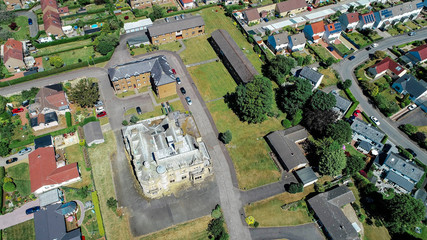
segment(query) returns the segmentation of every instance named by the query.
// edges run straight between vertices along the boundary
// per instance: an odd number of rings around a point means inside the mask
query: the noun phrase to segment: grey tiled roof
[[[196,27],[203,26],[205,25],[203,18],[200,16],[196,16],[186,15],[184,19],[183,20],[181,16],[178,16],[179,20],[176,20],[176,19],[172,17],[168,18],[169,22],[164,21],[160,24],[156,22],[155,23],[154,25],[149,27],[148,30],[149,34],[151,37],[163,35],[169,33],[180,31]]]
[[[409,192],[411,192],[415,185],[416,184],[412,182],[402,176],[398,174],[393,171],[389,171],[386,176],[385,179],[387,179],[392,182],[398,185],[404,189]]]
[[[300,73],[299,72],[299,76],[304,78],[308,80],[314,85],[316,85],[318,81],[320,81],[323,75],[323,74],[320,73],[308,67],[303,67]]]
[[[108,69],[108,73],[111,81],[114,82],[124,78],[128,78],[132,76],[137,76],[143,73],[151,72],[151,77],[153,81],[156,86],[164,85],[170,83],[175,82],[175,77],[164,55],[154,57],[145,59],[133,62],[126,63],[121,65],[118,65]]]
[[[299,34],[295,34],[290,36],[289,37],[291,41],[294,46],[297,45],[298,45],[302,44],[306,42],[306,39],[304,33],[297,33]]]
[[[311,167],[306,167],[302,169],[296,171],[296,174],[301,181],[304,185],[313,181],[317,180],[318,178],[315,174]]]
[[[372,149],[372,146],[369,142],[365,141],[362,140],[359,144],[358,147],[363,149],[364,150],[368,152]]]
[[[367,138],[376,143],[381,143],[381,142],[384,137],[386,135],[377,128],[357,118],[356,117],[351,125],[351,129],[355,132]]]
[[[398,155],[394,153],[390,153],[384,163],[385,165],[406,176],[416,182],[418,182],[422,177],[424,173],[424,172],[421,168],[410,162],[405,161],[403,158]]]
[[[396,80],[395,84],[400,83],[403,89],[413,96],[415,98],[417,98],[427,91],[427,84],[425,81],[421,80],[417,80],[413,75],[409,74],[405,74],[397,80]]]
[[[310,206],[313,210],[332,239],[347,240],[353,240],[358,239],[358,234],[354,228],[341,209],[341,207],[356,200],[351,190],[344,186],[341,186],[334,189],[317,195],[309,199],[308,202]]]
[[[99,140],[104,140],[103,134],[101,128],[100,122],[96,121],[92,122],[90,122],[83,126],[84,134],[86,141],[89,145],[94,141]]]
[[[349,100],[340,96],[336,91],[332,91],[332,93],[334,96],[336,100],[336,102],[335,107],[337,108],[342,112],[346,112],[348,109],[352,104],[353,103]]]
[[[288,34],[287,32],[283,32],[278,34],[273,35],[275,41],[277,45],[285,44],[289,43]]]

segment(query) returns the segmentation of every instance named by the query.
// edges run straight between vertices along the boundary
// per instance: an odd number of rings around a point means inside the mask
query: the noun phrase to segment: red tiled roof
[[[307,7],[307,4],[305,0],[289,0],[275,4],[278,10],[279,13],[287,12],[296,9]]]
[[[194,0],[181,0],[183,4],[188,3],[194,2],[192,1]]]
[[[61,26],[61,22],[60,18],[59,13],[49,10],[44,14],[43,13],[43,18],[44,28],[46,32],[51,26],[58,28],[62,30]]]
[[[39,91],[36,96],[36,102],[40,103],[41,107],[41,109],[48,108],[54,109],[58,111],[59,107],[68,105],[68,101],[67,100],[64,92],[62,91],[58,91],[52,88],[48,87],[44,87],[39,90]]]
[[[56,1],[54,0],[41,0],[40,2],[42,10],[44,11],[46,7],[47,8],[49,6],[55,9],[58,9],[58,6]]]
[[[377,74],[382,72],[386,70],[389,70],[398,75],[404,71],[405,69],[400,65],[388,57],[387,57],[383,59],[383,60],[376,64],[370,67],[376,69]]]
[[[349,24],[356,22],[360,21],[359,20],[359,13],[357,12],[353,12],[355,13],[350,13],[346,14],[347,19]]]
[[[323,21],[319,21],[319,22],[312,23],[311,26],[313,31],[313,35],[314,34],[320,33],[325,31],[324,26],[324,25]]]
[[[48,103],[58,108],[62,106],[64,106],[68,105],[68,103],[66,99],[65,94],[64,92],[58,92],[57,94],[53,94],[53,95],[46,96],[46,101],[47,99]]]
[[[68,6],[64,7],[58,8],[58,12],[61,13],[68,13],[69,11]]]
[[[55,152],[53,147],[45,147],[43,148],[39,148],[29,154],[29,165],[31,185],[31,191],[33,192],[46,185],[58,184],[78,177],[80,176],[77,165],[77,163],[70,164],[59,168],[57,168],[55,156]]]
[[[313,38],[313,40],[316,40],[321,38],[317,35],[314,35]]]
[[[425,60],[427,57],[427,44],[426,44],[419,46],[409,51],[412,52],[418,52],[421,58],[421,60]]]
[[[4,62],[7,62],[10,58],[17,59],[22,61],[23,59],[23,46],[22,42],[16,40],[11,38],[7,40],[3,47],[4,58]]]

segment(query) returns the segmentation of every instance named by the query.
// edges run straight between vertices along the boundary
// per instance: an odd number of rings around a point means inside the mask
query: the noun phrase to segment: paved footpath
[[[18,224],[32,219],[34,218],[34,214],[30,214],[28,215],[24,212],[29,208],[41,205],[39,199],[36,199],[36,200],[25,204],[21,207],[17,209],[10,213],[4,215],[0,215],[0,229],[4,229]]]
[[[294,226],[282,227],[260,228],[254,228],[250,229],[252,239],[257,240],[283,239],[296,240],[323,240],[325,239],[316,224],[312,223],[302,225]]]

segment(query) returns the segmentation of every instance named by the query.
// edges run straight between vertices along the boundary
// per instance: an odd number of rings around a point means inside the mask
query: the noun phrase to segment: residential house
[[[34,149],[36,149],[46,147],[53,147],[53,139],[51,135],[48,135],[34,139],[34,145],[35,145]]]
[[[354,240],[359,239],[358,233],[344,213],[342,209],[344,206],[350,203],[355,202],[355,197],[350,189],[345,186],[341,186],[323,193],[318,194],[312,198],[308,199],[308,204],[313,210],[320,223],[329,239],[338,240]]]
[[[351,32],[352,31],[356,28],[359,23],[359,13],[355,12],[351,13],[343,14],[339,17],[339,20],[341,24],[343,30],[347,32]]]
[[[29,111],[33,117],[39,113],[55,111],[59,114],[65,114],[65,112],[69,111],[69,103],[68,98],[66,94],[62,88],[62,84],[55,84],[47,86],[40,89],[35,98],[35,102],[29,106]]]
[[[56,37],[60,37],[64,35],[64,33],[62,29],[61,20],[58,12],[56,11],[47,10],[43,15],[43,18],[44,30],[48,36],[51,36],[52,35]]]
[[[214,49],[223,61],[224,65],[226,66],[230,73],[237,82],[241,82],[246,83],[250,82],[255,76],[259,74],[252,64],[226,30],[222,29],[218,29],[211,34],[211,43]]]
[[[195,7],[195,2],[192,0],[179,0],[184,9],[190,9]]]
[[[131,38],[127,39],[127,43],[129,46],[130,47],[140,47],[142,45],[149,45],[150,43],[150,41],[147,35],[145,34],[141,34],[141,35]]]
[[[299,180],[303,185],[303,187],[309,186],[309,185],[313,184],[318,181],[318,177],[317,176],[311,167],[306,167],[295,171],[295,174]]]
[[[72,163],[65,166],[65,161],[57,161],[56,159],[55,152],[53,147],[46,147],[42,148],[39,148],[35,150],[28,155],[29,161],[29,166],[31,186],[31,191],[37,195],[55,188],[73,183],[78,181],[81,179],[80,174],[77,163]]]
[[[383,148],[383,144],[381,143],[385,135],[383,132],[382,132],[377,128],[363,121],[356,117],[351,125],[351,129],[353,130],[353,138],[356,142],[365,141],[369,142],[371,145],[371,149],[381,150]]]
[[[162,118],[156,120],[156,125],[149,119],[127,127],[123,127],[122,131],[126,150],[134,167],[134,171],[137,179],[142,188],[144,194],[151,198],[159,197],[168,192],[172,187],[176,187],[183,183],[197,183],[202,181],[208,176],[212,174],[212,164],[209,154],[196,125],[195,121],[191,115],[178,112],[173,112]]]
[[[312,85],[313,85],[313,90],[318,88],[320,85],[323,79],[324,75],[320,73],[309,67],[303,67],[299,72],[298,76],[305,79],[309,80]]]
[[[375,162],[379,167],[379,169],[383,172],[384,180],[393,183],[398,191],[404,193],[409,193],[413,190],[415,186],[421,179],[424,174],[424,170],[411,161],[404,159],[395,153],[391,152],[387,156],[383,164],[376,161]]]
[[[305,26],[304,28],[304,32],[306,39],[316,43],[322,38],[325,32],[325,29],[323,21],[319,21],[319,22],[312,23]]]
[[[52,112],[41,113],[35,116],[30,118],[30,125],[33,129],[35,131],[43,130],[44,129],[53,127],[58,126],[58,117],[55,111],[50,111]]]
[[[224,0],[225,5],[229,5],[238,4],[239,2],[239,0]]]
[[[64,205],[60,203],[49,205],[39,211],[34,213],[35,240],[52,240],[56,239],[61,240],[82,240],[82,235],[80,227],[67,232],[66,221],[65,217],[60,210],[60,207]]]
[[[339,118],[342,118],[347,112],[350,107],[351,107],[352,103],[351,101],[347,99],[340,96],[338,92],[334,91],[331,92],[335,99],[336,99],[336,103],[332,110],[338,113],[339,114]]]
[[[268,45],[275,54],[280,54],[284,52],[288,47],[289,43],[289,36],[287,32],[286,31],[281,33],[269,36],[268,39]]]
[[[3,54],[3,62],[8,71],[11,72],[20,71],[21,68],[25,68],[26,67],[24,62],[23,49],[23,43],[12,38],[9,38],[3,46],[2,52]]]
[[[47,11],[51,11],[58,12],[58,6],[56,0],[40,0],[40,3],[43,14],[47,12]]]
[[[69,10],[68,6],[64,6],[66,7],[62,7],[58,8],[58,13],[60,14],[60,18],[61,17],[69,15]]]
[[[173,3],[174,5],[174,1],[170,0],[127,0],[128,4],[130,5],[132,9],[143,9],[149,7],[153,7],[151,6],[155,4],[158,5],[171,4]]]
[[[389,57],[386,57],[381,61],[375,64],[368,68],[367,72],[372,76],[375,78],[379,78],[385,74],[387,74],[394,79],[400,77],[401,77],[407,72],[404,68]]]
[[[325,25],[325,33],[323,37],[327,43],[334,43],[339,37],[341,34],[342,30],[340,22],[335,22],[333,23],[332,23]]]
[[[243,16],[248,25],[254,25],[259,23],[261,18],[260,15],[260,14],[256,8],[251,8],[243,12]]]
[[[391,87],[396,90],[399,93],[403,95],[409,94],[409,98],[415,103],[420,106],[423,110],[427,112],[427,107],[426,103],[427,99],[427,83],[423,80],[417,80],[413,75],[409,74],[405,74],[394,82]]]
[[[126,33],[138,32],[139,31],[146,30],[148,27],[153,25],[153,23],[150,18],[145,18],[147,19],[142,19],[135,22],[124,23],[124,29]]]
[[[364,154],[368,154],[372,149],[372,145],[367,141],[361,140],[355,144],[356,149]]]
[[[415,0],[417,1],[407,2],[385,9],[379,11],[374,13],[375,15],[375,23],[373,27],[376,28],[385,29],[400,22],[405,22],[409,20],[414,20],[419,14],[422,10],[424,6],[423,0]]]
[[[363,29],[372,29],[375,22],[375,17],[374,12],[371,11],[371,12],[365,14],[361,14],[359,15],[359,19],[358,28]]]
[[[94,144],[99,144],[104,143],[104,138],[101,127],[100,122],[96,121],[92,122],[90,122],[83,126],[84,134],[86,142],[87,145],[90,146]]]
[[[157,95],[161,98],[171,96],[176,94],[176,79],[165,56],[162,55],[154,57],[148,58],[115,66],[108,69],[108,74],[111,82],[116,93],[120,93],[134,90],[135,89],[150,86],[154,89]]]
[[[64,196],[62,191],[59,189],[57,188],[43,193],[38,196],[38,197],[40,201],[40,207],[45,207],[52,204],[62,203],[63,199],[64,201]]]
[[[401,56],[400,59],[407,67],[412,67],[417,64],[421,64],[427,61],[427,44],[424,44],[408,51],[405,55]]]
[[[285,130],[276,131],[269,134],[266,137],[267,142],[270,146],[272,150],[275,154],[278,160],[284,169],[288,171],[294,171],[302,168],[308,165],[308,161],[297,144],[303,141],[308,137],[308,133],[304,127],[298,125]]]
[[[297,34],[296,34],[289,36],[289,40],[288,49],[289,50],[292,52],[296,51],[300,51],[304,49],[305,48],[306,40],[304,33],[299,33]]]
[[[156,21],[154,25],[148,28],[148,33],[151,40],[152,44],[157,45],[175,41],[179,39],[185,39],[197,36],[204,34],[205,28],[205,24],[203,18],[200,16],[182,15],[166,18],[160,23]]]
[[[305,0],[288,0],[286,1],[277,3],[276,6],[276,13],[283,17],[293,14],[296,14],[304,11],[307,10],[307,4]]]
[[[22,3],[20,0],[4,0],[4,2],[6,5],[6,10],[9,11],[17,10],[22,9],[23,4]]]

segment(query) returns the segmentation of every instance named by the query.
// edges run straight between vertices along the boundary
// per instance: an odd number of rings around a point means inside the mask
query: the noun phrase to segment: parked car
[[[409,32],[408,34],[409,36],[413,36],[416,35],[416,32]]]
[[[351,60],[355,59],[355,56],[351,56],[347,59]]]
[[[94,106],[97,107],[103,106],[103,102],[100,100],[98,100],[95,104]]]
[[[24,109],[22,108],[16,108],[12,110],[12,113],[19,113],[24,111]]]
[[[33,24],[33,22],[31,18],[28,18],[28,24],[31,25]]]
[[[24,107],[28,106],[30,102],[29,100],[26,100],[24,101],[20,104]]]
[[[268,18],[264,18],[265,23],[266,22],[269,22],[269,19]]]
[[[353,116],[357,117],[359,113],[360,115],[361,111],[360,110],[356,110],[353,112]]]
[[[415,109],[416,107],[417,109],[417,105],[416,104],[412,104],[408,106],[408,110],[411,111]]]
[[[138,105],[138,107],[136,107],[136,111],[138,115],[141,115],[142,113],[141,109]]]
[[[96,112],[100,112],[104,111],[104,107],[101,106],[96,108]]]
[[[21,156],[32,151],[32,149],[28,147],[27,147],[23,149],[18,152],[19,155]]]
[[[369,46],[365,49],[368,51],[372,49],[372,48],[373,47]]]
[[[183,86],[182,88],[181,86],[180,90],[183,95],[187,94],[186,93],[186,91]]]
[[[372,48],[378,47],[378,43],[374,43],[370,46],[372,46]]]
[[[181,84],[181,81],[179,77],[177,77],[176,80],[177,84]]]
[[[333,50],[334,52],[334,48],[330,46],[328,46],[327,49],[332,52]]]
[[[40,210],[40,206],[35,206],[37,207],[33,207],[26,210],[26,214],[28,215],[39,211]]]
[[[6,162],[6,164],[10,164],[17,161],[19,159],[15,157],[14,158],[8,159]]]
[[[188,105],[192,105],[192,101],[190,97],[187,96],[185,99]]]
[[[97,114],[97,116],[98,118],[103,117],[107,115],[105,111],[103,111]]]
[[[172,69],[173,74],[176,75],[176,73],[175,69]]]
[[[380,124],[380,123],[378,119],[376,117],[372,116],[370,118],[378,127]]]
[[[307,7],[308,12],[309,11],[312,11],[312,7],[308,6],[310,7]]]
[[[417,157],[417,154],[414,152],[415,151],[409,148],[405,149],[412,155],[413,155],[414,158]]]

